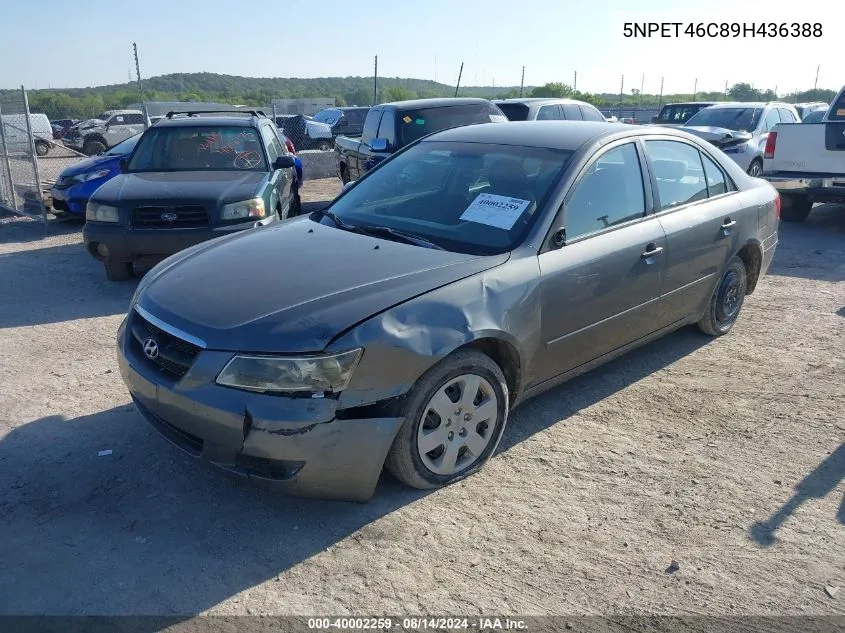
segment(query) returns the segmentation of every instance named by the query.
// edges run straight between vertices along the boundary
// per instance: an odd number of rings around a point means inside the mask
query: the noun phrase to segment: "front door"
[[[535,383],[551,378],[606,354],[654,331],[664,265],[665,236],[659,221],[648,213],[643,176],[644,172],[642,158],[636,143],[628,142],[609,147],[586,168],[564,203],[563,220],[565,245],[539,255],[542,304],[542,340],[545,347],[539,352]]]

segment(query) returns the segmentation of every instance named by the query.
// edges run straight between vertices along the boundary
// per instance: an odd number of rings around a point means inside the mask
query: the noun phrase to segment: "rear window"
[[[687,121],[698,112],[707,106],[704,104],[677,104],[664,106],[657,117],[656,122],[661,123],[681,124]]]
[[[464,125],[495,122],[503,118],[500,112],[493,104],[483,103],[479,104],[456,105],[397,112],[400,131],[400,142],[402,146],[406,145],[424,136],[434,132]]]
[[[828,120],[835,121],[841,121],[845,120],[845,89],[839,95],[835,102],[831,106],[828,117]]]
[[[523,121],[527,120],[529,109],[528,105],[516,103],[503,104],[497,104],[499,108],[505,115],[509,121]]]

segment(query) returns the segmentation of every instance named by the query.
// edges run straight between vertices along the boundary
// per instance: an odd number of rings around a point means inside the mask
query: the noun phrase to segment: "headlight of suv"
[[[238,355],[231,359],[217,377],[216,384],[255,392],[307,392],[318,393],[343,391],[347,386],[363,352],[362,347],[336,354],[305,357],[293,357]]]
[[[117,223],[119,220],[119,213],[117,208],[112,206],[104,205],[95,202],[89,201],[86,206],[86,220],[88,221]]]
[[[265,217],[266,213],[264,202],[262,198],[253,198],[251,199],[224,205],[221,218],[224,220],[249,219],[260,219]]]

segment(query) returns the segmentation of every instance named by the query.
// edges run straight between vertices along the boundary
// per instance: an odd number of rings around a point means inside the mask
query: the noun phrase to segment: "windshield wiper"
[[[327,217],[340,229],[352,232],[360,232],[357,226],[350,225],[344,222],[335,214],[327,209],[320,209],[315,212],[320,214],[325,217]]]
[[[446,250],[445,248],[427,239],[420,236],[395,229],[386,226],[370,225],[359,225],[353,228],[361,233],[367,234],[376,237],[385,237],[411,244],[422,246],[438,250]]]

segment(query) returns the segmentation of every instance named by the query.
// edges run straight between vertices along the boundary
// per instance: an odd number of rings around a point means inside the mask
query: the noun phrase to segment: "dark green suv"
[[[145,131],[132,154],[121,162],[121,173],[100,187],[88,201],[83,236],[88,253],[104,263],[108,279],[115,281],[132,277],[134,264],[153,264],[183,249],[198,243],[297,215],[301,210],[294,156],[289,153],[275,126],[261,111],[170,113],[156,125]]]

